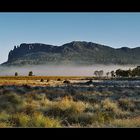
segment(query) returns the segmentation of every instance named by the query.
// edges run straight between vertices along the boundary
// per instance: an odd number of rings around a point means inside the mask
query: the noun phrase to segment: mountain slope
[[[101,64],[139,64],[140,62],[140,48],[136,48],[132,49],[125,47],[117,49],[112,48],[108,46],[98,44],[90,42],[80,41],[75,41],[59,46],[49,45],[36,43],[28,44],[21,44],[20,46],[14,47],[14,49],[9,52],[8,61],[2,64],[5,65],[13,65],[36,64],[34,65],[43,64],[80,64],[84,65]]]

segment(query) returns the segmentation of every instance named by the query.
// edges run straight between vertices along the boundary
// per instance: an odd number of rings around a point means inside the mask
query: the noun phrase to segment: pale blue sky
[[[61,45],[65,43],[77,40],[82,41],[89,41],[102,44],[111,46],[116,48],[125,46],[130,47],[136,47],[140,46],[140,13],[82,13],[49,13],[0,13],[0,63],[6,61],[8,56],[8,52],[13,49],[14,45],[19,45],[22,43],[43,43],[48,44]]]

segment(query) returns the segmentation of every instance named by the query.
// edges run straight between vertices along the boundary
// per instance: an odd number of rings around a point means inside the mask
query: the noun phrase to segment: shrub
[[[74,102],[72,98],[71,97],[67,97],[67,96],[62,99],[62,100],[55,103],[49,106],[49,107],[46,112],[46,114],[53,116],[66,117],[70,116],[71,115],[75,114],[75,115],[80,113],[84,111],[86,107],[86,105],[82,102]]]
[[[9,119],[10,115],[5,112],[1,112],[0,115],[0,122],[5,122]]]
[[[92,80],[88,80],[90,81],[86,82],[87,85],[93,84]]]
[[[63,83],[68,84],[70,84],[70,81],[66,80],[64,81],[63,82]]]
[[[10,115],[5,112],[1,112],[0,115],[0,128],[6,128],[9,127],[7,128],[11,127],[11,125],[9,121]]]
[[[93,123],[95,123],[102,124],[107,123],[113,120],[114,115],[111,113],[109,112],[99,111],[95,113],[94,114],[92,118]]]
[[[80,126],[84,126],[91,125],[93,122],[93,115],[90,113],[79,113],[81,114],[73,115],[69,116],[67,119],[67,120],[70,125],[77,124],[78,125],[79,123]]]
[[[46,121],[44,116],[43,115],[43,114],[36,112],[32,115],[31,123],[30,121],[32,127],[45,127],[46,125]]]
[[[42,93],[38,93],[34,92],[36,93],[28,93],[26,96],[28,100],[45,100],[46,96],[46,95]],[[32,90],[32,92],[33,92],[33,91]]]
[[[31,120],[30,116],[22,113],[23,114],[21,114],[17,117],[19,117],[19,126],[22,127],[28,127]]]
[[[7,122],[0,122],[0,128],[11,128],[11,125]]]
[[[37,110],[37,107],[35,105],[31,104],[28,104],[24,106],[21,111],[26,114],[31,115]]]
[[[133,111],[135,110],[135,105],[133,101],[129,99],[119,99],[118,104],[119,102],[120,107],[124,110]]]
[[[41,79],[40,82],[44,82],[44,79]]]
[[[133,118],[131,119],[117,119],[112,122],[111,122],[110,126],[113,127],[117,127],[118,128],[119,127],[126,128],[124,127],[129,128],[133,128],[140,127],[140,118]]]
[[[86,112],[95,113],[101,111],[102,109],[100,104],[95,103],[93,104],[89,104],[85,111]]]
[[[115,118],[123,115],[126,113],[122,112],[122,111],[118,106],[118,104],[114,102],[109,99],[106,99],[101,102],[102,111],[106,113],[109,113],[107,114],[111,116],[109,117]]]
[[[23,102],[22,98],[18,95],[14,93],[6,93],[8,94],[1,95],[0,98],[0,110],[2,111],[6,110],[8,112],[13,112],[17,111],[22,107],[23,103]]]
[[[47,117],[46,118],[46,123],[45,127],[49,128],[52,127],[54,128],[61,127],[61,124],[59,120],[58,119],[54,119]]]
[[[73,125],[71,124],[80,124],[80,126],[91,126],[89,125],[96,126],[97,124],[99,125],[108,123],[112,121],[113,119],[112,115],[110,113],[106,112],[98,111],[99,112],[89,113],[81,113],[76,115],[72,115],[67,118],[67,119],[69,123],[69,124]]]
[[[26,84],[23,84],[22,86],[25,90],[29,91],[28,90],[32,89],[32,87]]]
[[[40,127],[38,128],[43,127],[61,127],[61,124],[59,120],[57,119],[55,119],[43,116],[44,115],[40,112],[35,112],[31,115],[28,115],[24,113],[18,113],[11,115],[10,116],[8,119],[8,121],[0,123],[0,128],[2,124],[2,127],[4,127],[8,126],[9,123],[9,126],[14,127]]]
[[[46,117],[41,113],[37,112],[32,115],[31,126],[34,127],[61,127],[60,121],[56,119],[48,118],[50,117]]]
[[[6,94],[5,96],[5,100],[6,100],[11,103],[16,105],[21,104],[23,103],[21,97],[15,93],[11,93],[13,94]]]
[[[11,124],[15,127],[29,127],[30,120],[31,120],[30,116],[27,115],[23,113],[19,113],[11,115],[10,119],[9,120]]]
[[[110,100],[110,99],[106,99],[101,102],[103,108],[108,111],[114,111],[118,109],[117,104]]]

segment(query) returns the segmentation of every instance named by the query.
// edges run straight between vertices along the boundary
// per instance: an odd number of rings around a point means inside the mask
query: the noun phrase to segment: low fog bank
[[[37,76],[93,76],[94,71],[99,70],[103,70],[104,72],[104,74],[113,70],[120,69],[126,70],[127,69],[137,67],[133,65],[102,65],[84,66],[63,66],[55,66],[39,65],[35,65],[33,66],[21,66],[23,67],[12,66],[6,67],[0,66],[0,76],[11,76],[15,74],[15,72],[18,72],[19,75],[24,75],[22,76],[28,75],[29,71],[33,71],[33,74]]]

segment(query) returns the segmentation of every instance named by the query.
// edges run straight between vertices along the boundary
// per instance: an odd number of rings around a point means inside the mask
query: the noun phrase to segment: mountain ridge
[[[109,46],[91,42],[81,41],[73,41],[59,46],[40,43],[23,43],[19,45],[21,46],[15,46],[14,49],[9,52],[8,58],[7,62],[6,62],[1,65],[29,65],[48,64],[77,64],[82,65],[103,64],[139,64],[140,62],[140,47],[132,48],[124,47],[118,48],[114,48]]]

